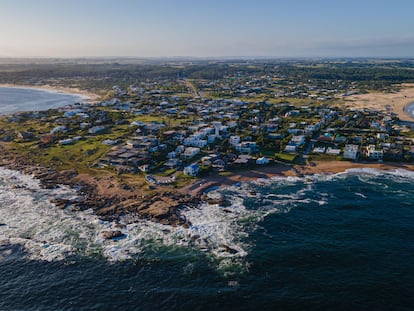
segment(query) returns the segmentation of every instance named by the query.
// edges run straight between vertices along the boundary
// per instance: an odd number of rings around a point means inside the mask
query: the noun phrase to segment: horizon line
[[[247,59],[251,60],[258,59],[410,59],[414,60],[414,56],[111,56],[106,56],[0,56],[0,59],[14,59],[18,60],[29,59],[41,59],[45,60],[50,59],[60,59],[64,60],[69,59],[133,59],[154,60],[171,59],[189,60],[193,59],[200,60],[243,60]]]

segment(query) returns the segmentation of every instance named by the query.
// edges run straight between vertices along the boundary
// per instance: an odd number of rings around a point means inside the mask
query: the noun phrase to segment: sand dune
[[[396,113],[402,121],[406,121],[410,122],[414,121],[414,118],[408,115],[404,110],[407,105],[414,102],[414,84],[402,84],[400,92],[390,93],[373,93],[357,95],[353,95],[345,98],[346,106],[349,108],[354,108],[363,109],[361,108],[373,109],[379,111],[388,111]]]

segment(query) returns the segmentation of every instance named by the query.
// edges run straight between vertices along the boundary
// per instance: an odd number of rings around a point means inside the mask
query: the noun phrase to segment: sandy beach
[[[355,169],[370,168],[382,170],[392,170],[401,169],[414,171],[414,164],[399,163],[387,162],[388,163],[368,162],[361,163],[342,161],[319,161],[315,162],[311,165],[302,166],[298,165],[286,165],[280,164],[272,166],[250,170],[235,171],[225,176],[206,177],[180,190],[183,192],[195,196],[200,194],[211,187],[220,186],[232,185],[239,182],[247,182],[263,178],[269,178],[277,176],[281,177],[309,175],[316,174],[333,174],[343,172],[349,169]]]
[[[82,90],[78,88],[74,88],[58,86],[48,85],[31,85],[9,84],[0,84],[0,87],[20,88],[40,90],[48,91],[49,92],[79,95],[84,101],[93,103],[99,101],[100,97],[100,96],[94,93],[90,92],[86,90]]]
[[[354,108],[363,109],[361,108],[373,109],[379,111],[390,111],[396,113],[400,119],[400,120],[408,122],[413,122],[414,118],[405,112],[405,107],[410,104],[414,102],[414,84],[402,84],[400,92],[390,93],[373,93],[357,95],[353,95],[345,98],[346,107],[350,108]]]

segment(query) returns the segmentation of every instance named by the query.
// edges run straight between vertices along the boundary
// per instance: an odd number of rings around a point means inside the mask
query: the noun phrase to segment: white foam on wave
[[[75,191],[63,186],[55,190],[42,189],[38,181],[15,171],[0,168],[0,222],[6,225],[0,227],[0,241],[23,245],[29,258],[39,260],[61,260],[72,254],[105,256],[110,261],[134,259],[145,255],[145,249],[149,243],[174,247],[182,247],[204,252],[221,268],[231,265],[241,265],[247,269],[246,257],[253,245],[249,236],[263,219],[271,214],[288,212],[297,205],[312,204],[327,205],[331,195],[324,193],[314,194],[315,183],[344,178],[350,175],[378,176],[383,175],[401,180],[414,179],[414,173],[406,170],[384,171],[373,169],[352,169],[343,173],[327,175],[316,175],[301,177],[279,177],[243,184],[238,187],[222,188],[208,193],[212,197],[219,197],[224,191],[231,202],[231,206],[223,208],[217,205],[202,204],[197,208],[187,209],[183,213],[192,224],[189,228],[167,226],[144,220],[119,228],[114,223],[102,221],[90,210],[74,212],[69,209],[61,210],[49,201],[53,198],[79,199]],[[118,240],[106,240],[100,235],[103,230],[120,230],[125,236]],[[266,194],[256,190],[263,187],[275,187],[273,192]],[[292,187],[292,191],[288,193],[278,190]],[[260,202],[253,207],[249,206],[250,202]]]
[[[69,209],[59,209],[50,200],[62,198],[74,200],[79,199],[75,191],[63,186],[58,189],[42,189],[38,181],[15,171],[0,168],[0,223],[5,225],[0,226],[0,241],[23,246],[29,259],[51,261],[64,259],[73,254],[105,256],[109,261],[115,261],[139,258],[145,250],[148,243],[168,246],[189,248],[204,252],[219,265],[240,264],[238,260],[247,256],[247,250],[243,241],[248,235],[242,223],[246,217],[262,217],[266,212],[253,213],[246,210],[241,198],[233,197],[232,205],[225,210],[217,205],[202,204],[199,208],[188,209],[184,213],[192,225],[188,228],[167,226],[144,220],[118,227],[115,223],[100,220],[91,210],[83,211],[73,211]],[[124,235],[120,240],[105,240],[100,233],[107,230],[120,230]]]
[[[355,192],[355,195],[361,197],[365,199],[367,198],[367,196],[361,193],[357,192]]]
[[[403,169],[398,168],[398,169],[387,170],[383,170],[374,168],[351,168],[353,169],[348,169],[343,173],[341,174],[348,174],[373,176],[377,177],[379,176],[390,177],[414,179],[414,171]]]

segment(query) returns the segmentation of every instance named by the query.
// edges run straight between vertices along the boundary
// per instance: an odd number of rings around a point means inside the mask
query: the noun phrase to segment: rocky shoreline
[[[4,146],[0,144],[0,166],[9,169],[15,170],[27,175],[30,175],[39,180],[42,187],[49,189],[53,189],[59,187],[59,185],[65,185],[76,190],[81,199],[75,202],[62,199],[57,199],[51,200],[55,205],[62,209],[70,207],[73,210],[81,210],[92,209],[99,218],[106,221],[112,221],[118,223],[121,217],[129,223],[144,219],[167,225],[188,227],[190,223],[181,212],[184,208],[193,208],[198,206],[201,202],[201,196],[193,196],[176,191],[165,191],[144,196],[140,195],[130,186],[117,184],[116,186],[123,189],[117,194],[105,194],[96,187],[101,181],[95,176],[94,183],[78,179],[79,174],[74,170],[63,171],[59,172],[49,168],[43,167],[24,157],[23,155],[15,153]]]

